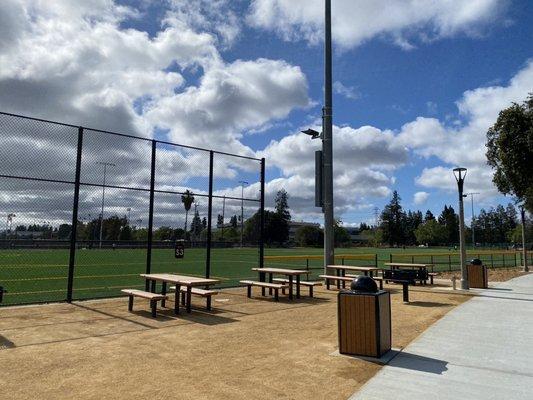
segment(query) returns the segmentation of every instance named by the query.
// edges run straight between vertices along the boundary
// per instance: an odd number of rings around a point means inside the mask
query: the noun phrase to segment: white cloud
[[[413,203],[417,205],[422,205],[426,203],[428,199],[430,194],[427,192],[421,191],[415,193],[413,199]]]
[[[356,89],[355,88],[350,86],[346,86],[339,81],[335,81],[333,84],[333,89],[336,94],[340,94],[348,99],[350,99],[354,100],[359,98],[360,96]]]
[[[477,35],[483,26],[499,17],[508,1],[488,0],[451,0],[429,1],[379,0],[370,1],[363,0],[335,0],[332,5],[332,27],[334,39],[342,48],[352,48],[373,37],[384,36],[390,38],[392,42],[405,49],[413,48],[412,39],[426,41],[455,35],[461,33]],[[248,23],[256,27],[277,32],[282,37],[287,40],[305,40],[311,43],[318,43],[323,38],[324,3],[319,0],[254,0],[250,7]]]
[[[421,186],[438,189],[455,190],[455,182],[450,168],[454,166],[463,166],[469,168],[468,177],[465,184],[473,190],[484,192],[486,196],[496,194],[495,188],[492,183],[492,171],[486,163],[486,133],[489,127],[493,125],[497,118],[500,111],[515,102],[521,103],[527,96],[533,86],[533,61],[529,61],[510,81],[507,86],[485,87],[467,91],[457,103],[458,109],[463,121],[459,125],[447,126],[442,122],[434,118],[419,117],[401,128],[398,139],[417,154],[426,157],[436,157],[447,165],[424,169],[416,181]]]

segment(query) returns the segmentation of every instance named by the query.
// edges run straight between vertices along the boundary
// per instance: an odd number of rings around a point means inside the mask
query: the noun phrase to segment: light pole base
[[[462,279],[461,278],[460,283],[461,290],[469,290],[469,287],[468,280],[464,279]]]

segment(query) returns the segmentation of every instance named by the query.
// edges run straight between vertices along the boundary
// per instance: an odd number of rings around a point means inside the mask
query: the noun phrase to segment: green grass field
[[[69,250],[16,249],[0,251],[0,283],[7,291],[3,305],[66,300],[66,294]],[[74,299],[84,299],[117,296],[122,288],[141,288],[145,284],[138,275],[146,271],[146,249],[130,249],[104,250],[77,250],[73,295]],[[350,248],[336,250],[336,255],[377,255],[378,266],[389,260],[392,254],[394,261],[436,263],[435,270],[458,269],[458,252],[445,249],[407,248],[403,249]],[[241,278],[258,278],[250,269],[258,265],[258,250],[246,248],[212,249],[211,276],[220,279],[222,287],[235,286]],[[206,249],[186,249],[185,258],[176,260],[172,249],[154,249],[152,253],[152,272],[170,272],[201,276],[205,274]],[[281,259],[269,260],[267,256],[321,256],[322,250],[318,248],[294,248],[290,249],[265,249],[265,265],[270,266],[311,269],[310,278],[315,278],[320,273],[322,265],[321,259]],[[501,252],[489,253],[478,251],[468,257],[481,257],[487,266],[512,266],[520,264],[520,258],[513,252]],[[339,259],[335,262],[356,265],[368,265],[376,262],[371,256],[360,259]]]

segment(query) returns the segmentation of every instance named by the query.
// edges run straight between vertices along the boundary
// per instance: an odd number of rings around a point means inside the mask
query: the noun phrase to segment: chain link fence
[[[262,265],[263,254],[262,223],[264,204],[264,159],[260,159],[171,143],[166,141],[92,129],[0,112],[0,285],[6,290],[3,305],[86,299],[117,296],[123,288],[142,288],[145,284],[138,274],[167,272],[220,278],[222,286],[233,286],[254,267]],[[184,241],[185,258],[175,259],[174,248],[177,241]]]

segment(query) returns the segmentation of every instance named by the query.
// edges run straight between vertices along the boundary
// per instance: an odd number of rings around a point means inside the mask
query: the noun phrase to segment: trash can
[[[488,288],[488,272],[486,266],[485,267],[480,259],[473,259],[467,267],[468,279],[470,289],[471,288],[480,288],[484,289]]]
[[[351,283],[351,290],[340,291],[338,295],[338,324],[339,350],[340,354],[380,357],[391,349],[391,305],[389,292],[378,290],[377,284],[372,278],[364,276],[358,278]]]

